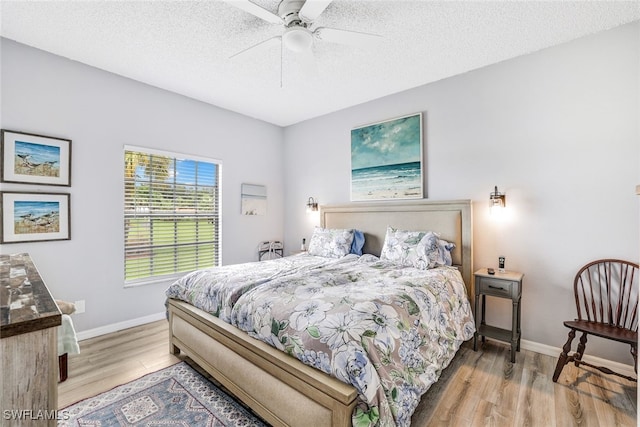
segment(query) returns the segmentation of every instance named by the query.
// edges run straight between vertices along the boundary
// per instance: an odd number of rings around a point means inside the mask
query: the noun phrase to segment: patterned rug
[[[250,427],[263,427],[267,426],[236,401],[184,362],[180,363],[150,374],[91,398],[86,399],[61,410],[58,426],[161,426],[165,425],[199,427],[237,426]]]

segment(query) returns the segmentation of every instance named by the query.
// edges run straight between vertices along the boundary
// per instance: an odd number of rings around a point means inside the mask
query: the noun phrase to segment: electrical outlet
[[[84,313],[85,311],[85,300],[80,300],[74,302],[76,309],[75,313],[77,314]]]

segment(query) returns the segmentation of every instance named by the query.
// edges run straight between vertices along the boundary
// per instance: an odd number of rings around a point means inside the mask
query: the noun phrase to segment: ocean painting
[[[14,171],[16,175],[29,175],[47,177],[60,177],[60,147],[35,143],[20,141],[15,141],[15,154]]]
[[[351,201],[418,198],[423,198],[422,135],[422,115],[420,113],[354,129],[351,132]]]
[[[32,192],[0,192],[1,202],[1,224],[0,243],[37,242],[59,240],[70,240],[70,193],[52,193],[48,194]]]
[[[16,201],[14,203],[14,234],[55,233],[60,232],[60,202],[56,201]]]
[[[0,180],[4,182],[66,186],[71,186],[71,140],[8,130],[0,129],[0,140],[2,156],[2,163]]]

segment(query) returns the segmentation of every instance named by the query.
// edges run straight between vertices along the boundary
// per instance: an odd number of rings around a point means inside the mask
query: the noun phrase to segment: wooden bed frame
[[[184,302],[170,299],[168,303],[170,342],[170,351],[175,355],[181,351],[209,373],[232,393],[273,426],[305,426],[311,423],[315,426],[351,426],[351,418],[357,395],[355,388],[311,367],[264,343],[250,337],[245,333],[213,316]],[[471,204],[470,200],[442,201],[419,200],[408,202],[361,203],[320,207],[321,225],[327,228],[358,228],[366,234],[364,252],[379,255],[383,244],[387,226],[410,230],[432,230],[440,233],[442,239],[455,243],[457,248],[452,252],[453,263],[460,269],[470,298],[473,294],[473,287]]]

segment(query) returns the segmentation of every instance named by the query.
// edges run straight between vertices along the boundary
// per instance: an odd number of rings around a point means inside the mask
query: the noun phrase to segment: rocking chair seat
[[[627,329],[602,323],[582,320],[576,320],[574,321],[565,321],[564,324],[567,328],[572,329],[592,335],[620,342],[631,345],[638,342],[638,333]]]

